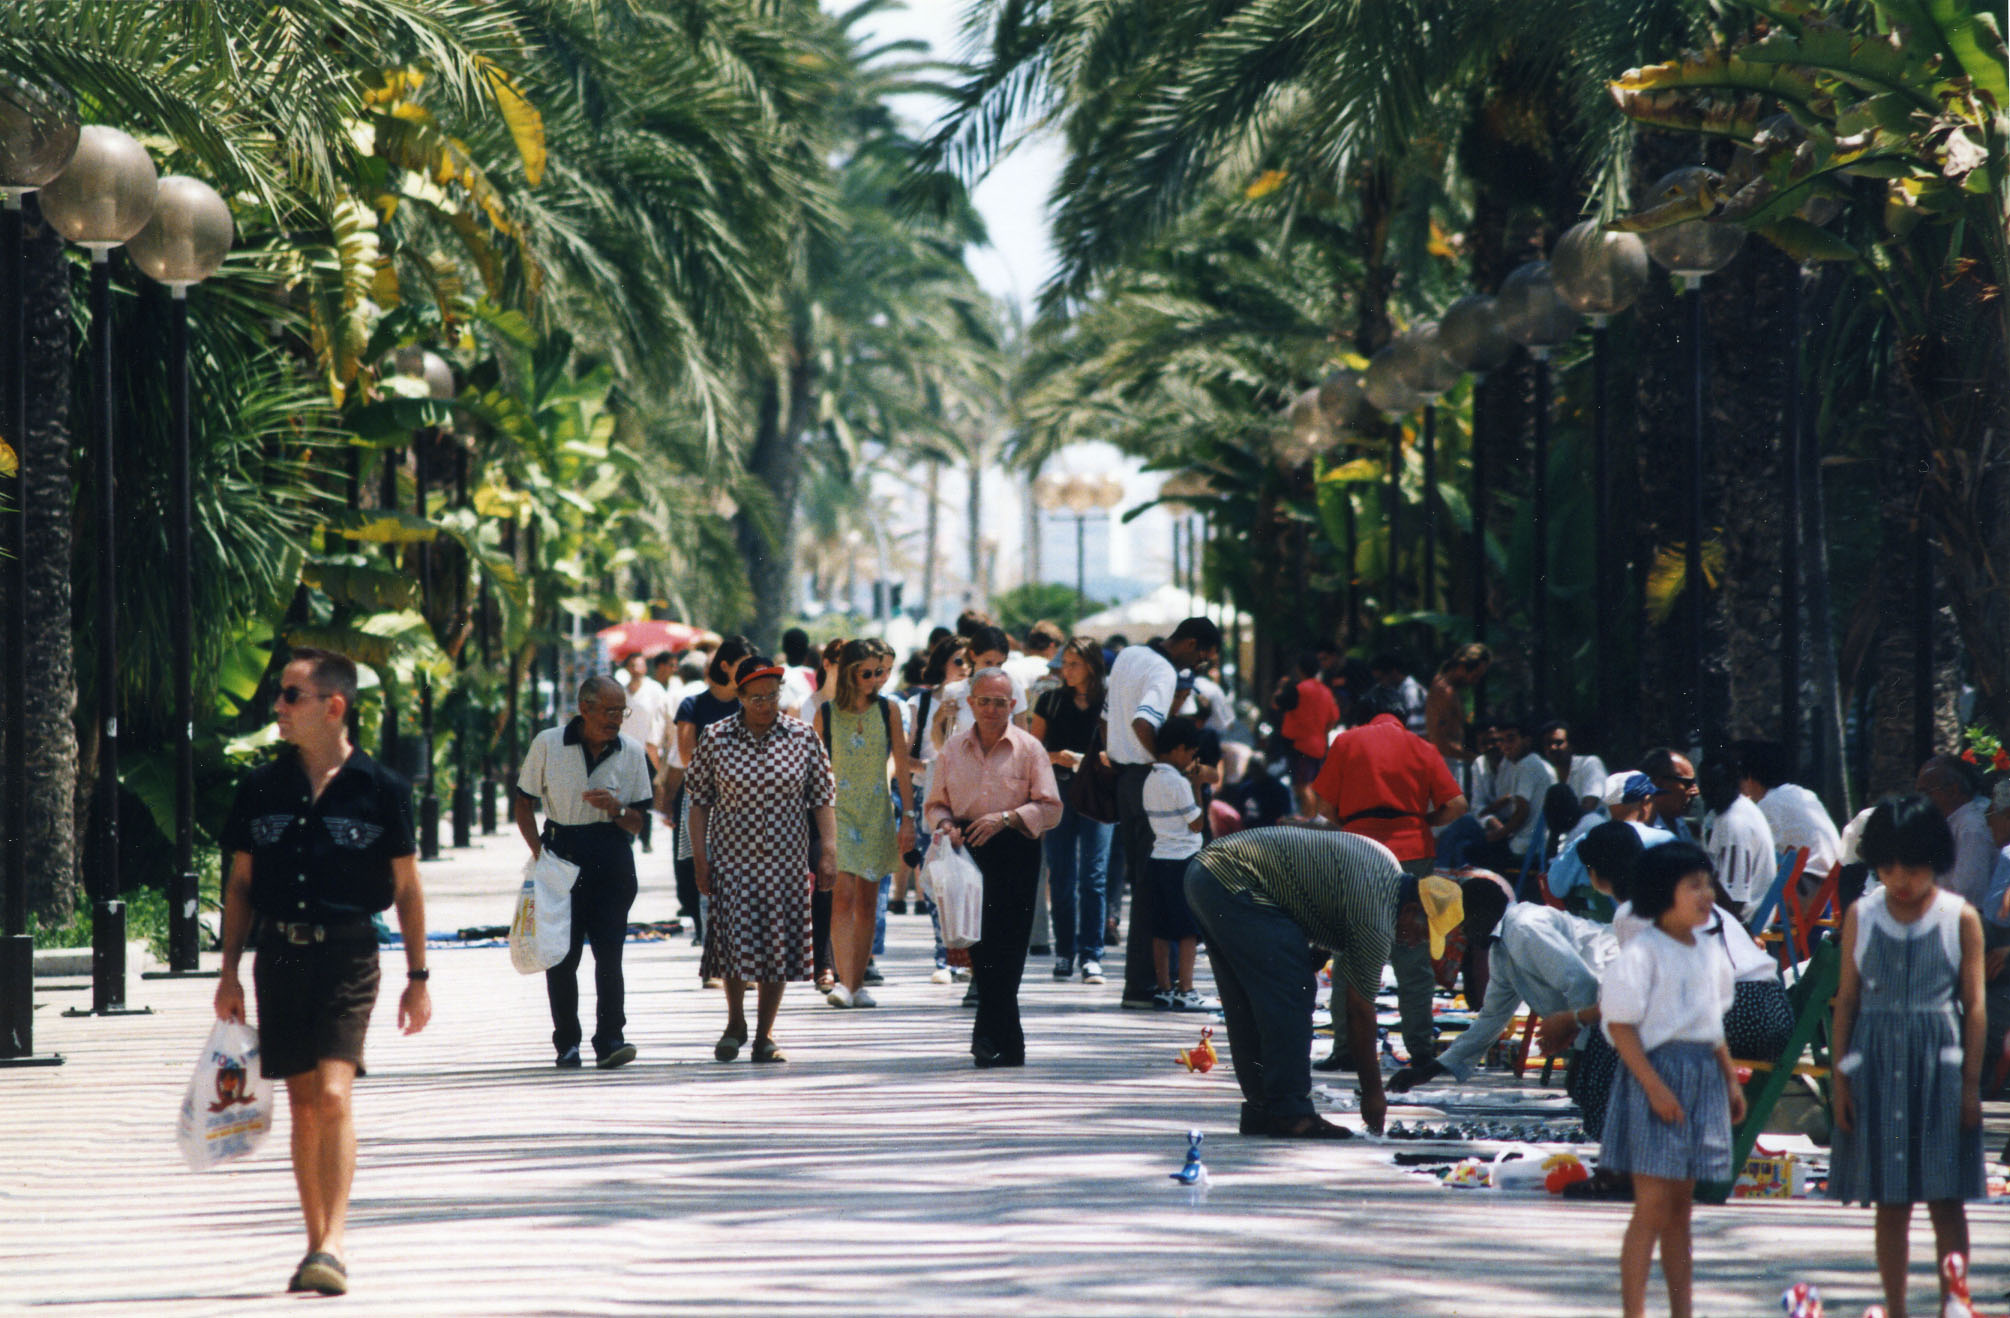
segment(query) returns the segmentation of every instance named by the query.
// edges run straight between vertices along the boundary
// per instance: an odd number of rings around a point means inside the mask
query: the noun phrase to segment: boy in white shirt
[[[1184,877],[1189,861],[1202,849],[1204,818],[1199,789],[1190,776],[1199,746],[1199,729],[1191,719],[1176,716],[1167,719],[1158,730],[1155,760],[1143,786],[1143,804],[1155,837],[1147,870],[1154,898],[1152,913],[1153,954],[1157,985],[1153,1006],[1159,1010],[1187,1011],[1212,1009],[1213,1004],[1194,991],[1193,980],[1198,930],[1184,896]]]

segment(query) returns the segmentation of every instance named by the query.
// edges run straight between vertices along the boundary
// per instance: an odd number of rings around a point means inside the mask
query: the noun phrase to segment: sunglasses
[[[1693,777],[1669,777],[1656,780],[1657,785],[1666,784],[1673,784],[1673,786],[1662,786],[1660,790],[1667,791],[1692,788],[1696,786],[1697,780]]]
[[[740,697],[742,703],[755,706],[762,706],[775,705],[779,703],[779,693],[758,696],[744,695]]]
[[[327,695],[296,686],[289,685],[282,688],[278,694],[278,698],[281,703],[288,705],[293,705],[307,699],[328,699]]]
[[[1014,702],[1011,698],[995,697],[978,697],[971,700],[972,706],[991,708],[1011,706]]]
[[[886,676],[890,670],[886,668],[876,668],[872,669],[860,669],[855,676],[862,680],[872,680]]]

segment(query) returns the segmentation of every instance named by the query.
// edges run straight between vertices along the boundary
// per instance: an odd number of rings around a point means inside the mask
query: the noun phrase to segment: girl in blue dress
[[[1910,1223],[1916,1203],[1926,1202],[1935,1234],[1935,1261],[1970,1251],[1964,1201],[1984,1196],[1980,1088],[1984,1037],[1982,927],[1976,910],[1935,881],[1954,865],[1953,835],[1937,808],[1921,795],[1881,803],[1866,822],[1858,851],[1883,884],[1850,908],[1843,925],[1841,975],[1834,1016],[1834,1125],[1830,1193],[1837,1199],[1875,1206],[1875,1253],[1889,1318],[1906,1318]]]

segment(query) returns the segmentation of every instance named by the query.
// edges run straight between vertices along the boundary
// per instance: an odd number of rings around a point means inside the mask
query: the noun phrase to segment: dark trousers
[[[1157,992],[1152,943],[1154,901],[1148,874],[1154,841],[1153,830],[1143,802],[1143,789],[1150,772],[1150,765],[1122,765],[1118,785],[1119,820],[1117,828],[1123,839],[1124,877],[1130,896],[1129,921],[1125,938],[1125,971],[1123,1001],[1151,1003]]]
[[[693,939],[702,942],[704,935],[704,905],[697,887],[695,872],[695,860],[691,858],[681,858],[674,861],[674,869],[680,912],[691,921]]]
[[[834,972],[834,958],[831,940],[833,913],[833,894],[828,890],[816,889],[812,897],[813,955],[815,973],[820,976],[827,971]]]
[[[1018,995],[1028,949],[1041,864],[1040,843],[1008,828],[983,845],[969,850],[983,877],[982,940],[970,948],[972,978],[978,997],[972,1043],[985,1042],[1006,1062],[1024,1061],[1025,1041],[1019,1013]]]
[[[1245,893],[1230,893],[1194,859],[1185,872],[1186,901],[1203,933],[1223,1012],[1230,1060],[1246,1103],[1272,1120],[1288,1120],[1312,1114],[1310,1055],[1316,980],[1305,931],[1279,908],[1259,904]],[[1347,1049],[1344,1008],[1336,1009],[1335,1047]],[[1335,997],[1344,1000],[1345,988],[1336,984]]]
[[[555,1048],[561,1054],[581,1044],[582,1030],[579,1018],[577,973],[585,945],[590,944],[595,958],[596,1027],[591,1043],[599,1056],[625,1042],[625,988],[622,965],[628,915],[637,894],[637,878],[628,834],[612,824],[555,830],[546,837],[554,853],[581,866],[571,897],[571,945],[566,959],[545,972]]]

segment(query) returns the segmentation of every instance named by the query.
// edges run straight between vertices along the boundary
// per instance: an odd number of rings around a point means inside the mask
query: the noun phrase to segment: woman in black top
[[[1079,968],[1085,983],[1104,983],[1100,960],[1105,934],[1105,901],[1109,854],[1114,825],[1085,817],[1068,805],[1060,823],[1043,835],[1050,878],[1050,900],[1057,957],[1053,977],[1065,981]],[[1067,642],[1060,655],[1062,685],[1038,698],[1030,719],[1030,729],[1047,750],[1065,801],[1069,781],[1093,746],[1101,722],[1104,700],[1104,669],[1101,645],[1093,638],[1077,637]]]

